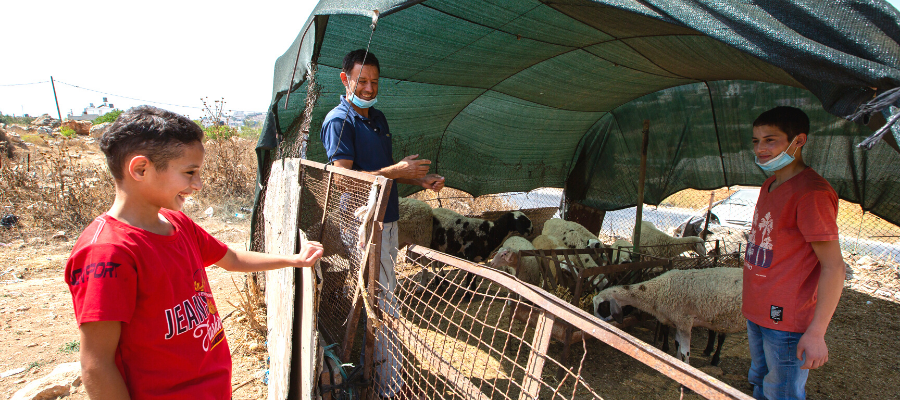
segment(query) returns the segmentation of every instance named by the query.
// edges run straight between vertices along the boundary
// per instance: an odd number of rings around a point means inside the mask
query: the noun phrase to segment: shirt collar
[[[347,100],[345,95],[340,95],[341,106],[345,108],[350,116],[364,120],[372,120],[374,121],[378,112],[374,107],[369,107],[369,113],[370,117],[367,118],[358,113],[351,103]]]

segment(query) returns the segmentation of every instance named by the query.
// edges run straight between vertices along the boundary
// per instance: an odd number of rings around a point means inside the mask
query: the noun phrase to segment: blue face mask
[[[355,105],[360,108],[369,108],[376,104],[377,100],[377,97],[370,100],[364,100],[360,98],[353,93],[350,97],[350,101]]]
[[[787,149],[783,151],[777,156],[765,163],[760,163],[758,157],[755,157],[755,161],[758,166],[767,172],[774,172],[779,170],[785,167],[791,163],[795,160],[794,155],[796,155],[796,151],[800,148],[796,146],[792,156],[786,153]],[[791,143],[793,145],[793,139]]]

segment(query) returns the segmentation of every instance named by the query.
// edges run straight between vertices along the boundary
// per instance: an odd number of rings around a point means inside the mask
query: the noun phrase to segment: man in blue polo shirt
[[[416,185],[439,192],[444,186],[444,178],[435,174],[428,174],[430,160],[417,160],[418,155],[410,155],[395,164],[392,153],[391,134],[383,112],[371,107],[376,103],[380,71],[377,57],[361,49],[350,52],[343,58],[341,80],[346,89],[346,95],[340,97],[340,104],[329,112],[323,122],[321,137],[329,160],[339,167],[356,170],[393,179],[395,183]],[[385,215],[379,281],[382,290],[378,299],[380,310],[399,318],[394,292],[397,284],[394,268],[398,245],[397,221],[399,217],[397,184],[391,188]],[[400,367],[396,333],[383,326],[376,335],[375,359],[378,394],[385,398],[402,399],[416,398],[404,384],[399,373]]]

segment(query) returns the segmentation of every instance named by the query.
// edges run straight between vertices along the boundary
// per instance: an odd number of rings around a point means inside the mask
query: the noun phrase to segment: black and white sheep
[[[510,233],[516,233],[523,236],[530,236],[533,230],[533,224],[525,214],[519,211],[511,211],[500,216],[497,220],[493,221],[467,217],[445,208],[433,208],[432,212],[433,216],[433,227],[430,248],[474,262],[479,262],[487,259],[491,253],[498,247]]]
[[[696,253],[701,256],[706,255],[704,240],[698,237],[690,237],[676,238],[669,235],[655,227],[651,222],[645,221],[641,221],[640,253],[648,255],[663,258],[673,258],[687,251],[691,251]],[[636,242],[633,237],[633,242]]]
[[[491,253],[502,244],[509,234],[517,234],[524,236],[530,236],[533,231],[533,225],[530,219],[523,213],[519,211],[512,211],[504,214],[494,221],[489,221],[477,218],[467,217],[445,208],[432,208],[433,220],[432,236],[430,246],[433,249],[474,262],[480,262],[488,259]],[[474,274],[467,273],[463,285],[469,289],[466,293],[465,298],[470,299],[477,286]]]
[[[608,320],[615,319],[621,323],[623,318],[623,307],[631,306],[653,315],[663,324],[675,327],[677,352],[679,359],[685,363],[689,362],[691,328],[696,326],[704,327],[721,334],[738,332],[746,329],[746,320],[741,312],[742,290],[742,268],[710,268],[693,270],[673,270],[648,281],[636,284],[611,287],[600,292],[593,297],[594,314],[601,319]]]

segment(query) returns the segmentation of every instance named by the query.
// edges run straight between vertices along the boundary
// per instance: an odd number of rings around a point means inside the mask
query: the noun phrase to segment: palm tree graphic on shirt
[[[758,226],[762,233],[762,240],[760,243],[759,247],[771,251],[773,246],[770,234],[773,231],[774,223],[770,213],[767,213],[763,219],[760,222]],[[762,252],[763,259],[762,263],[764,266],[768,252]]]

